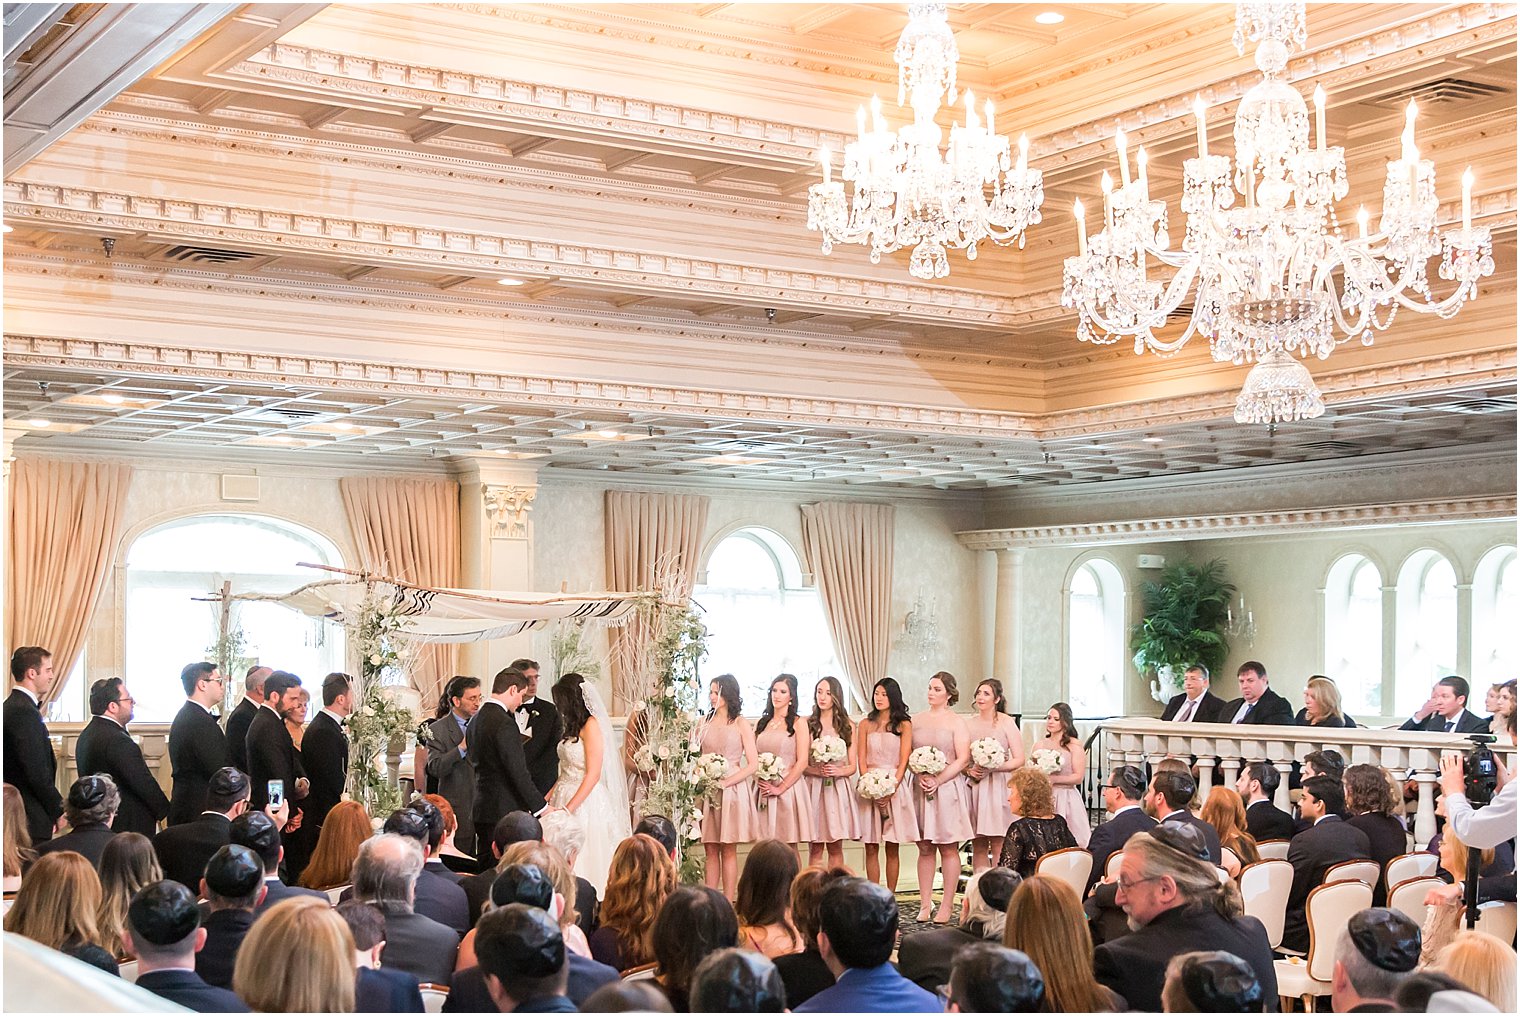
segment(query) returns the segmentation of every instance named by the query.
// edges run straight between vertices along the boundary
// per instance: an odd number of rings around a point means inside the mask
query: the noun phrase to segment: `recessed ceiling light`
[[[616,439],[620,436],[620,432],[613,429],[603,429],[596,432],[599,437],[610,440]]]
[[[508,277],[504,277],[497,280],[498,285],[513,287],[520,286],[525,284],[525,280]]]
[[[1065,19],[1064,15],[1055,11],[1045,11],[1035,16],[1035,21],[1040,24],[1045,25],[1053,25],[1062,23]]]
[[[1142,440],[1146,443],[1155,444],[1159,444],[1163,443],[1164,439],[1157,437],[1147,437]]]
[[[354,425],[345,421],[337,421],[332,424],[332,428],[342,431],[349,431],[354,429]]]
[[[39,418],[35,418],[22,421],[25,426],[37,429],[43,429],[47,428],[51,425],[50,421]]]
[[[124,397],[118,394],[108,393],[101,396],[102,400],[108,404],[117,405],[123,404],[125,401]]]

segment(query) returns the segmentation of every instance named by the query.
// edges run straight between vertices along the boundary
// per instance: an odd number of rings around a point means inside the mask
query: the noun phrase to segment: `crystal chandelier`
[[[909,273],[920,279],[943,278],[950,272],[946,249],[964,249],[968,260],[976,259],[978,243],[986,239],[1002,246],[1016,240],[1022,248],[1026,227],[1039,222],[1043,195],[1042,173],[1027,166],[1027,140],[1021,136],[1013,168],[1008,140],[995,134],[993,104],[989,99],[979,120],[973,95],[965,92],[965,122],[952,125],[947,152],[941,153],[942,129],[934,122],[943,97],[955,104],[958,52],[943,3],[913,3],[894,55],[899,68],[899,107],[908,99],[914,120],[893,132],[882,117],[879,97],[871,98],[869,131],[865,106],[857,110],[857,140],[846,145],[841,176],[855,185],[849,201],[843,183],[832,179],[831,153],[825,147],[819,154],[824,181],[809,188],[808,229],[823,232],[822,251],[828,255],[835,243],[869,244],[871,263],[879,263],[882,254],[912,246]]]
[[[1316,87],[1313,146],[1305,100],[1282,77],[1292,47],[1302,48],[1307,38],[1303,3],[1245,2],[1237,4],[1236,49],[1256,41],[1255,62],[1264,77],[1241,98],[1234,124],[1235,160],[1208,151],[1204,104],[1196,100],[1198,156],[1185,161],[1180,207],[1186,218],[1180,249],[1170,249],[1166,203],[1150,198],[1144,149],[1137,151],[1137,178],[1132,177],[1122,129],[1115,137],[1121,166],[1118,186],[1103,172],[1103,229],[1089,240],[1081,201],[1075,203],[1080,253],[1065,260],[1062,305],[1078,308],[1078,339],[1106,345],[1132,336],[1136,353],[1176,354],[1197,331],[1209,337],[1213,358],[1239,365],[1255,361],[1234,411],[1238,422],[1269,423],[1319,417],[1325,405],[1306,367],[1292,356],[1327,358],[1336,346],[1356,336],[1364,346],[1391,324],[1399,308],[1451,318],[1477,291],[1477,280],[1494,272],[1490,231],[1471,227],[1471,171],[1462,176],[1462,224],[1438,237],[1434,164],[1415,147],[1416,104],[1409,104],[1401,157],[1387,163],[1382,211],[1375,233],[1364,208],[1356,214],[1356,237],[1345,234],[1334,207],[1348,192],[1344,148],[1325,145],[1324,90]],[[1440,254],[1439,277],[1457,283],[1454,291],[1439,301],[1432,296],[1426,262]],[[1171,314],[1187,313],[1187,326],[1179,335],[1158,335]]]

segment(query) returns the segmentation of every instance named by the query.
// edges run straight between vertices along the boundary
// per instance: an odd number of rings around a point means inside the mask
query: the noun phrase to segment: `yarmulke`
[[[1023,880],[1017,872],[1005,867],[995,867],[985,871],[977,882],[977,886],[983,901],[994,911],[1006,912],[1012,895]]]
[[[128,909],[127,918],[133,937],[158,946],[168,946],[181,942],[193,933],[201,924],[201,917],[194,893],[178,882],[163,880],[146,886],[133,897]]]
[[[491,885],[491,897],[493,905],[500,907],[513,903],[520,903],[548,911],[553,901],[554,888],[547,875],[535,864],[512,864],[501,870]]]
[[[1161,822],[1149,830],[1150,835],[1167,846],[1186,854],[1205,860],[1211,860],[1206,840],[1203,834],[1190,824],[1174,822]]]
[[[223,798],[239,798],[249,792],[249,779],[245,774],[234,767],[228,766],[219,769],[212,774],[208,786],[210,795]]]
[[[1348,922],[1348,931],[1359,952],[1372,964],[1384,970],[1399,973],[1411,971],[1418,965],[1421,951],[1421,928],[1409,917],[1402,912],[1387,908],[1367,908],[1353,915]]]
[[[272,854],[280,845],[279,831],[274,821],[264,811],[246,811],[231,823],[229,833],[231,843],[252,849],[262,857]]]
[[[101,774],[83,776],[75,781],[68,794],[68,804],[78,810],[88,810],[103,804],[115,782],[108,776]]]
[[[1210,952],[1185,961],[1180,970],[1180,979],[1184,992],[1199,1012],[1241,1013],[1262,1012],[1264,1007],[1262,987],[1254,969],[1241,958],[1225,952]]]
[[[552,976],[564,966],[566,958],[562,932],[545,910],[519,903],[511,903],[491,911],[482,918],[477,933],[477,954],[482,953],[480,938],[488,938],[500,943],[500,956],[506,969],[487,971],[504,979],[512,977],[539,978]]]
[[[264,880],[264,865],[253,850],[241,845],[229,844],[218,849],[208,862],[204,874],[208,889],[220,896],[231,899],[246,897],[254,892]]]

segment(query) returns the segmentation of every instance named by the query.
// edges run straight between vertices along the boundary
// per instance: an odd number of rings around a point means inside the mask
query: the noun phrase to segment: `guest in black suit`
[[[201,911],[191,890],[176,881],[164,880],[146,886],[133,897],[127,912],[126,936],[129,953],[138,959],[137,985],[176,1004],[198,1012],[248,1012],[248,1007],[230,990],[208,984],[194,970],[196,954],[206,942],[207,932],[201,928]]]
[[[381,834],[362,843],[354,865],[354,899],[376,905],[384,915],[386,945],[381,956],[385,966],[412,974],[420,982],[447,985],[451,982],[459,948],[459,937],[451,928],[414,911],[415,885],[424,861],[415,840],[394,834]]]
[[[1160,718],[1164,721],[1187,722],[1219,722],[1226,702],[1211,692],[1209,670],[1202,664],[1195,664],[1186,670],[1183,681],[1184,692],[1170,699]]]
[[[1345,861],[1370,858],[1370,845],[1365,833],[1341,820],[1338,815],[1345,810],[1343,790],[1339,782],[1325,775],[1305,779],[1299,804],[1301,814],[1312,823],[1311,827],[1295,836],[1290,844],[1288,859],[1295,871],[1287,905],[1282,942],[1284,948],[1302,952],[1308,949],[1307,900],[1310,890],[1322,884],[1328,867]]]
[[[307,796],[310,786],[298,752],[285,723],[286,718],[298,715],[301,709],[300,678],[283,671],[275,671],[264,680],[264,701],[250,723],[246,740],[251,784],[250,809],[260,811],[268,804],[268,785],[271,780],[283,780],[285,800],[298,802]]]
[[[482,917],[477,933],[476,950],[486,987],[499,1010],[521,1012],[576,1012],[576,1006],[566,995],[568,975],[567,951],[560,928],[545,910],[519,903],[512,903],[491,911]]]
[[[1231,700],[1220,714],[1220,722],[1232,724],[1239,723],[1262,725],[1293,725],[1294,712],[1289,702],[1283,697],[1270,689],[1265,665],[1256,661],[1248,661],[1239,668],[1237,676],[1241,697]]]
[[[457,849],[476,857],[483,853],[483,846],[477,844],[473,820],[475,785],[475,773],[467,758],[466,730],[469,722],[479,710],[483,696],[480,679],[461,675],[451,679],[444,692],[445,712],[429,724],[429,736],[423,744],[426,750],[426,769],[429,779],[436,782],[437,792],[451,804],[458,819],[455,841]]]
[[[182,671],[181,680],[188,698],[171,725],[168,744],[173,773],[168,826],[192,822],[206,810],[207,788],[213,774],[232,763],[226,736],[210,710],[221,703],[226,680],[214,663],[198,662],[187,665]]]
[[[521,671],[529,682],[516,718],[523,735],[523,747],[526,765],[535,786],[546,799],[558,778],[558,758],[557,747],[561,739],[563,723],[558,710],[552,701],[546,701],[537,697],[539,674],[539,663],[522,657],[509,666]]]
[[[425,799],[418,799],[403,809],[392,814],[384,824],[382,831],[408,837],[417,842],[424,855],[424,865],[416,881],[413,906],[416,912],[452,928],[462,937],[471,927],[468,900],[456,877],[436,859],[436,851],[442,837],[443,818],[437,808]]]
[[[315,847],[327,815],[341,800],[346,786],[349,761],[349,742],[343,726],[353,707],[352,679],[348,675],[334,672],[328,675],[322,685],[323,707],[307,726],[299,752],[310,786],[309,795],[301,802],[302,820],[300,828],[287,837],[287,870],[292,881],[298,878]]]
[[[233,766],[245,773],[249,772],[246,744],[248,729],[264,698],[263,693],[264,681],[273,671],[270,667],[255,665],[250,667],[245,676],[245,695],[227,718],[225,726],[228,747]]]
[[[263,868],[263,880],[266,892],[263,900],[255,910],[260,915],[276,904],[291,897],[306,896],[327,900],[325,893],[284,883],[280,878],[279,869],[284,852],[278,822],[263,811],[246,811],[231,822],[229,830],[230,842],[253,851],[259,858]]]
[[[1099,983],[1120,994],[1134,1011],[1162,1012],[1161,994],[1168,964],[1175,956],[1205,947],[1226,951],[1244,960],[1255,971],[1269,1005],[1276,1005],[1277,985],[1271,950],[1263,923],[1241,913],[1238,891],[1219,882],[1214,865],[1208,861],[1206,845],[1196,826],[1163,822],[1149,832],[1135,835],[1126,845],[1119,875],[1117,900],[1138,930],[1095,947],[1094,972]]]
[[[1428,700],[1414,715],[1401,726],[1400,730],[1463,733],[1486,733],[1489,729],[1486,721],[1466,709],[1469,692],[1468,681],[1458,676],[1446,676],[1436,683]]]
[[[55,678],[51,654],[39,646],[24,646],[14,651],[11,660],[11,672],[14,688],[5,701],[3,719],[3,767],[5,781],[17,787],[26,809],[28,830],[33,844],[39,845],[49,839],[57,829],[63,810],[63,800],[56,786],[56,759],[40,709],[40,702],[51,691]]]
[[[265,894],[262,863],[252,850],[230,843],[216,852],[207,864],[199,889],[210,905],[204,924],[206,935],[205,943],[195,958],[195,972],[207,983],[217,987],[230,989],[238,950],[255,920],[255,910]]]
[[[417,978],[407,972],[381,967],[381,957],[385,944],[385,916],[372,904],[349,901],[338,904],[337,911],[347,924],[355,944],[358,969],[355,997],[355,1012],[397,1013],[420,1013],[425,1010]]]
[[[927,991],[936,992],[950,980],[951,968],[957,954],[967,946],[984,940],[1001,944],[1009,901],[1022,879],[1010,868],[994,867],[974,878],[966,896],[961,925],[920,931],[905,936],[900,940],[898,966],[901,974]]]
[[[39,856],[55,852],[72,851],[85,857],[98,872],[105,845],[116,835],[111,826],[120,804],[119,790],[108,775],[81,776],[71,787],[65,803],[64,813],[70,828],[68,832],[43,843],[36,848]]]
[[[464,878],[459,883],[467,898],[471,927],[478,921],[486,901],[490,899],[491,889],[498,873],[497,868],[501,857],[508,847],[519,842],[541,842],[543,838],[542,825],[536,817],[526,812],[516,811],[503,816],[493,828],[491,835],[484,843],[485,848],[490,851],[491,861],[478,875]]]
[[[198,886],[207,862],[216,851],[230,842],[230,824],[245,811],[249,800],[250,789],[248,778],[241,772],[229,766],[216,771],[210,778],[203,811],[191,821],[165,828],[154,837],[154,847],[165,877],[187,886]]]
[[[1272,798],[1281,782],[1281,776],[1270,763],[1259,761],[1248,763],[1242,770],[1235,786],[1246,804],[1247,830],[1257,842],[1276,839],[1291,839],[1294,831],[1293,816],[1272,804]]]
[[[1367,836],[1371,856],[1385,873],[1388,861],[1408,851],[1405,824],[1393,813],[1399,803],[1382,769],[1369,764],[1357,764],[1346,769],[1343,778],[1347,809],[1350,815],[1345,821],[1348,826],[1361,830]],[[1381,877],[1374,889],[1373,906],[1383,906],[1389,887]]]
[[[1304,708],[1299,710],[1294,719],[1294,724],[1302,726],[1322,726],[1352,728],[1357,726],[1354,720],[1344,713],[1340,692],[1334,681],[1322,675],[1315,675],[1308,680],[1304,693]]]
[[[140,748],[126,730],[133,717],[134,701],[120,679],[112,677],[95,682],[90,691],[90,707],[93,718],[81,733],[76,744],[76,759],[80,775],[103,774],[111,776],[121,793],[121,805],[112,827],[115,832],[139,832],[151,839],[159,821],[168,815],[169,800],[145,762]]]
[[[1217,865],[1221,863],[1222,853],[1217,831],[1211,824],[1192,814],[1188,809],[1188,804],[1196,792],[1196,785],[1189,773],[1163,770],[1156,773],[1152,780],[1147,801],[1158,818],[1158,824],[1179,824],[1193,826],[1202,836],[1206,846],[1208,859]]]
[[[1117,851],[1122,851],[1124,843],[1134,834],[1154,827],[1157,822],[1142,810],[1142,800],[1146,791],[1146,785],[1142,771],[1136,766],[1123,765],[1112,768],[1101,789],[1102,803],[1111,816],[1092,830],[1087,850],[1093,855],[1093,863],[1087,882],[1089,888],[1103,876],[1110,857]]]
[[[546,798],[537,787],[527,767],[522,739],[515,716],[530,683],[522,671],[509,667],[499,672],[493,680],[492,694],[471,722],[467,731],[468,757],[476,772],[476,795],[473,818],[482,852],[481,863],[484,869],[492,860],[485,851],[497,821],[509,812],[522,811],[536,814],[545,808]]]

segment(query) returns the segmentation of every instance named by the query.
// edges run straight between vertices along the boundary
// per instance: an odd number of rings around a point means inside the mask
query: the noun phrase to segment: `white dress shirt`
[[[1517,795],[1520,791],[1520,781],[1512,779],[1499,792],[1488,806],[1476,810],[1462,793],[1447,794],[1445,800],[1448,823],[1463,844],[1480,849],[1490,849],[1515,836],[1517,825]]]

